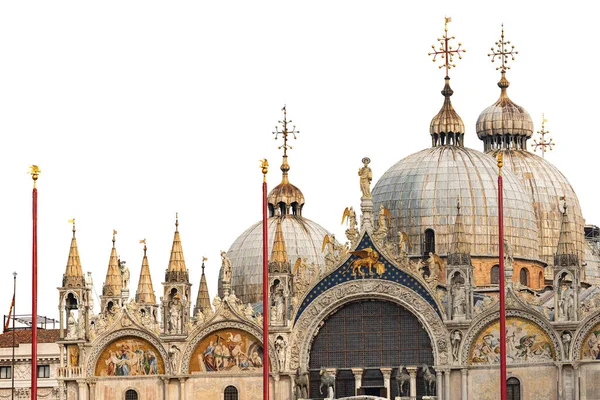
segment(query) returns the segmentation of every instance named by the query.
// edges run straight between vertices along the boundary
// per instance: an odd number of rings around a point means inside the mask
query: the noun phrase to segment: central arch
[[[314,339],[324,324],[324,320],[346,304],[368,300],[387,302],[400,306],[415,317],[429,338],[430,342],[433,365],[437,366],[448,365],[449,361],[449,334],[439,315],[429,303],[412,290],[398,283],[384,280],[372,279],[366,279],[341,283],[327,290],[312,301],[297,321],[292,332],[290,369],[294,370],[299,369],[307,372],[310,368],[310,352]],[[390,364],[388,367],[398,367]]]

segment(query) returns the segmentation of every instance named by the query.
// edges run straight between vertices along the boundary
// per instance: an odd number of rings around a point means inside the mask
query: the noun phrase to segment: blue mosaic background
[[[362,279],[377,279],[390,281],[398,283],[414,291],[429,303],[442,319],[442,314],[437,304],[429,292],[419,281],[409,274],[392,265],[385,257],[382,253],[378,251],[380,256],[378,261],[384,264],[385,270],[384,275],[373,275],[371,278],[367,273],[364,277],[356,276],[352,276],[349,267],[358,256],[351,255],[349,259],[332,273],[319,282],[307,295],[301,305],[295,319],[296,322],[300,316],[310,303],[321,294],[331,288],[339,284],[350,281]],[[375,248],[370,237],[365,233],[357,248],[362,249],[370,247]]]

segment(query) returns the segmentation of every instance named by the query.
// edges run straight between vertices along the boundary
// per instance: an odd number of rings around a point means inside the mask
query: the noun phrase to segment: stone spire
[[[73,224],[72,230],[73,234],[67,263],[66,270],[63,276],[63,287],[85,287],[85,281],[79,256],[78,249],[75,232],[76,232],[75,223],[75,219],[70,220]]]
[[[119,261],[117,253],[115,246],[116,238],[117,231],[113,230],[113,236],[112,240],[113,244],[109,261],[108,269],[102,292],[102,296],[120,296],[123,285],[122,275],[120,269],[119,265]]]
[[[152,283],[149,267],[147,255],[147,247],[144,240],[144,253],[138,286],[136,293],[135,299],[136,303],[141,304],[156,304],[156,298]]]
[[[211,309],[209,292],[208,291],[207,282],[205,274],[205,262],[207,258],[203,257],[202,266],[202,273],[198,292],[196,304],[193,315],[196,316],[200,312],[204,313],[206,310]]]
[[[561,227],[557,249],[554,262],[556,266],[574,266],[579,265],[578,255],[575,246],[575,239],[573,230],[570,223],[567,211],[567,206],[565,197],[562,197],[563,203],[563,211]]]
[[[272,249],[272,253],[268,265],[270,273],[290,273],[291,269],[289,259],[287,254],[286,247],[281,225],[281,220],[280,217],[277,221],[277,223],[274,241]]]
[[[166,282],[189,282],[188,272],[185,263],[182,246],[178,229],[178,215],[176,215],[176,226],[169,263],[165,279]]]
[[[470,242],[468,241],[465,233],[461,211],[460,200],[457,203],[457,215],[455,220],[454,229],[452,237],[452,241],[448,258],[448,264],[459,265],[470,265],[471,261],[470,252]]]

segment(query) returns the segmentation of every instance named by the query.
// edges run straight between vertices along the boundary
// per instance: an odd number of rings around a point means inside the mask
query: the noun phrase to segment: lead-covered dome
[[[373,190],[373,200],[375,210],[382,204],[391,211],[392,218],[390,229],[394,238],[399,230],[407,232],[412,246],[409,250],[410,256],[421,256],[431,249],[430,237],[433,233],[435,250],[441,257],[447,255],[452,239],[452,227],[455,219],[457,198],[460,202],[466,239],[471,244],[471,255],[498,257],[498,229],[497,186],[498,168],[495,160],[488,155],[468,148],[446,145],[427,149],[404,158],[389,169],[376,184]],[[529,195],[524,190],[517,177],[511,171],[503,171],[504,193],[504,216],[505,238],[510,242],[515,258],[537,260],[539,250],[537,228],[537,223]]]
[[[553,165],[543,158],[524,150],[494,150],[488,154],[496,158],[499,152],[503,152],[503,160],[505,168],[513,172],[519,179],[523,187],[531,198],[537,226],[540,259],[549,265],[553,265],[554,255],[557,249],[562,219],[562,203],[561,198],[564,196],[569,212],[569,217],[577,234],[574,238],[574,244],[580,260],[582,259],[584,248],[584,220],[577,196],[567,178]],[[546,277],[551,279],[552,273],[548,268]]]

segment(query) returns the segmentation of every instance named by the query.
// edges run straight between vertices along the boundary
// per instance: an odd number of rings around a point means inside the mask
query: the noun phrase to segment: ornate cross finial
[[[295,140],[296,138],[296,134],[301,132],[296,130],[295,124],[290,131],[288,128],[288,124],[292,124],[292,120],[287,121],[287,116],[286,105],[284,105],[282,109],[284,116],[283,121],[278,121],[279,124],[281,124],[281,131],[278,125],[274,128],[277,130],[273,132],[276,141],[279,137],[280,134],[283,138],[283,144],[277,148],[282,149],[283,147],[284,152],[283,156],[286,157],[287,155],[287,148],[291,149],[293,147],[287,144],[288,139],[288,135],[292,134]]]
[[[545,130],[545,122],[547,122],[547,118],[546,120],[543,113],[542,116],[542,129],[536,132],[540,135],[539,142],[535,138],[532,146],[536,152],[538,148],[541,149],[542,156],[544,159],[545,153],[548,149],[552,150],[555,144],[551,138],[545,139],[545,135],[550,133],[550,131]]]
[[[434,44],[432,47],[435,50],[427,55],[433,56],[433,62],[437,62],[437,56],[440,55],[443,60],[443,64],[439,65],[440,69],[445,67],[446,77],[448,77],[450,69],[457,66],[453,62],[453,56],[457,55],[459,59],[463,59],[461,54],[467,51],[461,48],[462,45],[459,41],[457,49],[455,49],[449,44],[450,40],[454,40],[456,38],[453,36],[449,37],[447,32],[448,32],[447,24],[452,21],[450,17],[445,17],[444,37],[437,39],[440,45],[437,50]]]
[[[509,56],[511,57],[514,62],[515,56],[519,52],[514,50],[515,47],[511,45],[509,50],[510,41],[505,41],[504,34],[503,23],[502,28],[501,37],[500,41],[495,42],[497,49],[491,48],[492,53],[488,54],[488,56],[492,57],[491,61],[494,62],[497,56],[501,62],[501,66],[497,67],[496,70],[501,70],[502,73],[505,73],[507,69],[511,67],[507,65]]]

